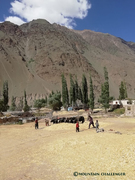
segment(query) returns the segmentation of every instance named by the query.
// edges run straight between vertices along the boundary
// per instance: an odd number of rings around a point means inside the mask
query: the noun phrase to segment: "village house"
[[[130,100],[132,101],[128,100],[113,100],[111,104],[114,105],[119,104],[117,105],[122,105],[123,107],[129,105],[130,104],[134,105],[135,104],[135,100]]]
[[[120,105],[118,106],[122,105],[125,109],[125,114],[123,115],[128,116],[135,116],[135,100],[115,100],[110,104],[114,106],[115,105]]]

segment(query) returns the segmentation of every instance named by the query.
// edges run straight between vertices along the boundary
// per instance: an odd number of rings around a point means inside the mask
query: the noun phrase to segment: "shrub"
[[[125,108],[118,108],[120,109],[115,109],[113,112],[117,114],[124,114],[125,112]]]
[[[19,121],[18,123],[19,125],[23,125],[22,121]]]
[[[25,113],[26,112],[30,110],[30,107],[27,105],[25,105],[23,109]]]
[[[48,102],[50,106],[53,110],[60,110],[60,108],[62,105],[61,99],[61,95],[60,92],[56,92],[58,93],[54,93],[50,98],[49,96]]]
[[[38,109],[46,106],[46,102],[47,103],[45,99],[37,99],[39,100],[35,100],[34,103],[34,107],[38,108]]]

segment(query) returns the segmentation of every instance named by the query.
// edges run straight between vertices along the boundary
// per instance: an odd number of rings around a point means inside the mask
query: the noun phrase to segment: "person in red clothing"
[[[76,133],[78,131],[79,133],[79,122],[77,120],[76,125]]]
[[[36,116],[35,123],[35,129],[38,129],[38,118]]]

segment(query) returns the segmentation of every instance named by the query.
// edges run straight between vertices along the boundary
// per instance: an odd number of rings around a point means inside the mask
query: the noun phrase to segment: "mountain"
[[[89,85],[89,72],[91,74],[93,81],[96,97],[97,99],[100,93],[101,84],[104,80],[104,76],[103,67],[106,66],[109,74],[110,89],[110,93],[117,98],[119,94],[119,86],[121,81],[125,81],[127,85],[127,89],[129,97],[134,97],[135,82],[133,81],[135,64],[135,43],[131,42],[127,42],[120,38],[107,34],[100,33],[89,30],[80,31],[72,30],[56,24],[51,24],[45,20],[40,19],[18,26],[9,22],[0,23],[0,90],[2,90],[3,81],[8,80],[9,86],[9,95],[19,97],[23,96],[24,89],[26,90],[30,104],[35,99],[44,97],[52,91],[61,90],[61,74],[64,73],[69,86],[69,74],[71,73],[75,79],[76,75],[80,85],[81,84],[82,74],[86,74]]]
[[[82,31],[74,31],[83,37],[89,44],[90,45],[88,50],[86,52],[85,50],[85,55],[84,55],[92,65],[97,72],[99,73],[100,77],[103,76],[103,66],[106,66],[108,71],[109,75],[110,88],[111,94],[118,98],[119,95],[119,86],[121,81],[125,81],[127,86],[128,92],[128,96],[134,98],[135,94],[135,82],[133,81],[134,77],[135,59],[135,43],[131,42],[127,42],[124,40],[120,38],[118,38],[109,34],[105,34],[97,32],[94,32],[90,30],[86,30]]]

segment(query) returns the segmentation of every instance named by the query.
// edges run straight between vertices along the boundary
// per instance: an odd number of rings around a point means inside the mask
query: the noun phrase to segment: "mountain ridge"
[[[97,99],[100,93],[101,84],[104,80],[104,76],[103,67],[106,66],[109,74],[110,88],[110,93],[117,98],[119,94],[119,85],[122,80],[126,82],[129,97],[133,97],[134,93],[135,83],[133,82],[135,63],[135,43],[126,41],[108,34],[99,33],[88,30],[81,31],[71,30],[65,27],[55,24],[51,24],[45,20],[38,19],[40,20],[34,20],[19,26],[9,22],[0,23],[0,80],[0,89],[2,89],[2,84],[5,79],[9,81],[10,98],[13,95],[18,97],[23,96],[24,88],[29,96],[29,101],[33,102],[33,98],[42,96],[48,95],[53,90],[61,90],[61,74],[64,73],[69,87],[69,76],[70,72],[75,78],[76,75],[80,86],[82,76],[85,72],[89,85],[89,73],[91,73],[96,97]]]

